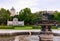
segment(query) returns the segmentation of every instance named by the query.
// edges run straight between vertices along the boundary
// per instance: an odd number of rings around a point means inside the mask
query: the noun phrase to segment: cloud
[[[32,12],[35,12],[41,10],[59,10],[60,9],[60,5],[58,4],[60,4],[60,0],[0,0],[0,9],[2,7],[8,9],[9,9],[13,6],[17,11],[19,11],[24,8],[28,7],[31,8]]]
[[[0,7],[1,7],[9,9],[13,6],[15,9],[16,7],[17,12],[18,11],[22,9],[27,7],[32,8],[37,5],[37,0],[32,0],[34,1],[30,0],[6,0],[8,1],[4,0],[0,0],[1,4],[0,2]]]

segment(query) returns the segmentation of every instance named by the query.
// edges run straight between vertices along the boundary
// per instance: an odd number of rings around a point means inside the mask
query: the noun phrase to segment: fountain
[[[39,41],[53,41],[54,34],[53,33],[51,29],[51,26],[56,25],[57,25],[57,21],[55,20],[49,20],[48,18],[49,14],[48,13],[44,13],[46,14],[43,14],[43,19],[39,21],[41,23],[36,23],[42,27],[39,37]]]
[[[42,27],[41,31],[40,30],[38,32],[33,32],[37,30],[32,31],[30,30],[30,31],[27,30],[27,31],[23,31],[21,32],[21,30],[16,32],[15,30],[11,31],[11,32],[13,32],[13,33],[8,33],[9,31],[7,32],[4,31],[5,33],[0,33],[0,37],[2,37],[0,38],[0,41],[29,41],[29,40],[27,40],[28,39],[29,35],[31,37],[32,35],[37,35],[37,36],[40,36],[38,37],[39,38],[39,41],[53,41],[53,37],[54,37],[54,35],[59,35],[60,36],[60,34],[57,34],[57,33],[53,33],[51,29],[51,26],[54,26],[55,25],[57,26],[57,24],[58,24],[56,20],[48,20],[48,14],[46,13],[46,14],[44,14],[44,16],[42,20],[40,20],[40,22],[36,23],[38,25]],[[15,31],[14,33],[13,31]],[[6,37],[8,37],[7,39]],[[28,38],[26,39],[26,37]],[[33,37],[36,38],[36,37]],[[31,40],[30,41],[31,41]]]

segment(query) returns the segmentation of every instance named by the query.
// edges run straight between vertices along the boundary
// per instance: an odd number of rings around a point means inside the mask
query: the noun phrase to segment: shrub
[[[36,29],[41,29],[41,26],[34,26],[31,28]]]
[[[52,29],[58,29],[58,27],[54,26],[52,26]]]
[[[14,29],[14,26],[0,26],[0,29]]]

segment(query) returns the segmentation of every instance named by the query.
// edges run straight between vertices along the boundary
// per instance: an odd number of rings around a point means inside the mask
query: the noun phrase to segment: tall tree
[[[22,9],[19,13],[20,20],[24,20],[25,22],[25,24],[29,24],[31,19],[30,20],[31,16],[31,13],[32,15],[30,8],[26,8]]]
[[[60,12],[55,12],[54,15],[55,15],[55,19],[59,21],[60,23]]]
[[[55,18],[54,14],[52,14],[48,16],[48,19],[51,20],[55,20]]]
[[[0,11],[0,24],[7,24],[7,21],[10,15],[10,14],[9,10],[7,10],[3,8],[1,8]]]

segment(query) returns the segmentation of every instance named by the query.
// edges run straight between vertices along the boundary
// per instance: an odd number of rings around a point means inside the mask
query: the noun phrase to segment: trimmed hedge
[[[0,26],[0,29],[14,29],[14,26]]]
[[[41,26],[34,26],[31,28],[36,29],[41,29]]]
[[[52,29],[58,29],[58,27],[54,26],[52,26]]]
[[[26,27],[24,26],[12,26],[15,27]]]
[[[32,26],[33,29],[41,29],[43,27],[39,26]],[[52,29],[57,29],[59,28],[55,26],[51,26]]]

